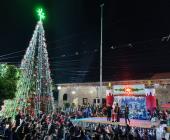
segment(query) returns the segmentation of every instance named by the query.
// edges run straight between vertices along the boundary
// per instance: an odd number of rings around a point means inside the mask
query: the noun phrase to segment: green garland
[[[137,92],[145,89],[141,88],[131,88],[130,87],[131,91],[135,92],[136,91]],[[119,92],[123,91],[126,91],[126,88],[122,88],[118,89],[113,89],[116,91],[121,91]]]

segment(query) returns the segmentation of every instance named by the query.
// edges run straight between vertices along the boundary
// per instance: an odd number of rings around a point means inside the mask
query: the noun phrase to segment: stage
[[[90,124],[103,124],[110,125],[108,124],[115,125],[126,126],[125,121],[125,119],[123,118],[120,119],[120,122],[115,122],[107,121],[106,117],[94,117],[92,118],[86,118],[76,119],[72,120],[74,124],[77,123],[75,124],[81,125],[86,127]],[[130,119],[130,126],[133,127],[144,128],[148,129],[152,128],[153,130],[153,127],[151,125],[151,121],[147,120],[142,120]],[[156,127],[160,126],[159,125],[159,122],[155,122],[154,125]]]

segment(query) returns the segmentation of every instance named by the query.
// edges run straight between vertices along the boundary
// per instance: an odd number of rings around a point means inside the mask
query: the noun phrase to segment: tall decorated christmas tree
[[[51,113],[54,109],[54,102],[52,88],[52,82],[49,65],[47,48],[46,44],[45,33],[43,26],[43,19],[45,18],[45,14],[44,14],[42,9],[38,9],[37,11],[39,18],[39,20],[36,26],[32,37],[28,47],[24,56],[21,62],[21,67],[20,65],[21,72],[21,76],[19,81],[17,85],[17,89],[16,96],[14,100],[9,100],[5,101],[4,107],[3,111],[6,116],[15,116],[18,111],[21,111],[25,113],[29,113],[31,114],[38,115],[40,111],[47,113]]]

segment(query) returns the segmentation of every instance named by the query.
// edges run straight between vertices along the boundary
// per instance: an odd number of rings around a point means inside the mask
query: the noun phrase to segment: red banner
[[[111,90],[106,90],[106,103],[107,107],[108,105],[112,106],[114,101],[114,98]]]
[[[147,110],[150,110],[152,114],[154,110],[157,106],[156,99],[156,97],[155,96],[149,95],[150,96],[146,96],[146,106]]]

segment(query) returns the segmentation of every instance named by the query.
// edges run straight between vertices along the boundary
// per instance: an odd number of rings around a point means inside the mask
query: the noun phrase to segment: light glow
[[[60,90],[61,90],[61,86],[58,86],[57,89]]]
[[[37,11],[37,13],[39,17],[39,21],[41,21],[45,19],[45,13],[44,13],[42,8],[39,8]]]
[[[95,92],[92,90],[90,90],[90,93],[93,94]]]
[[[132,91],[132,89],[130,88],[126,88],[125,91],[126,93],[130,94]]]
[[[75,94],[77,93],[74,91],[72,91],[73,96]]]

